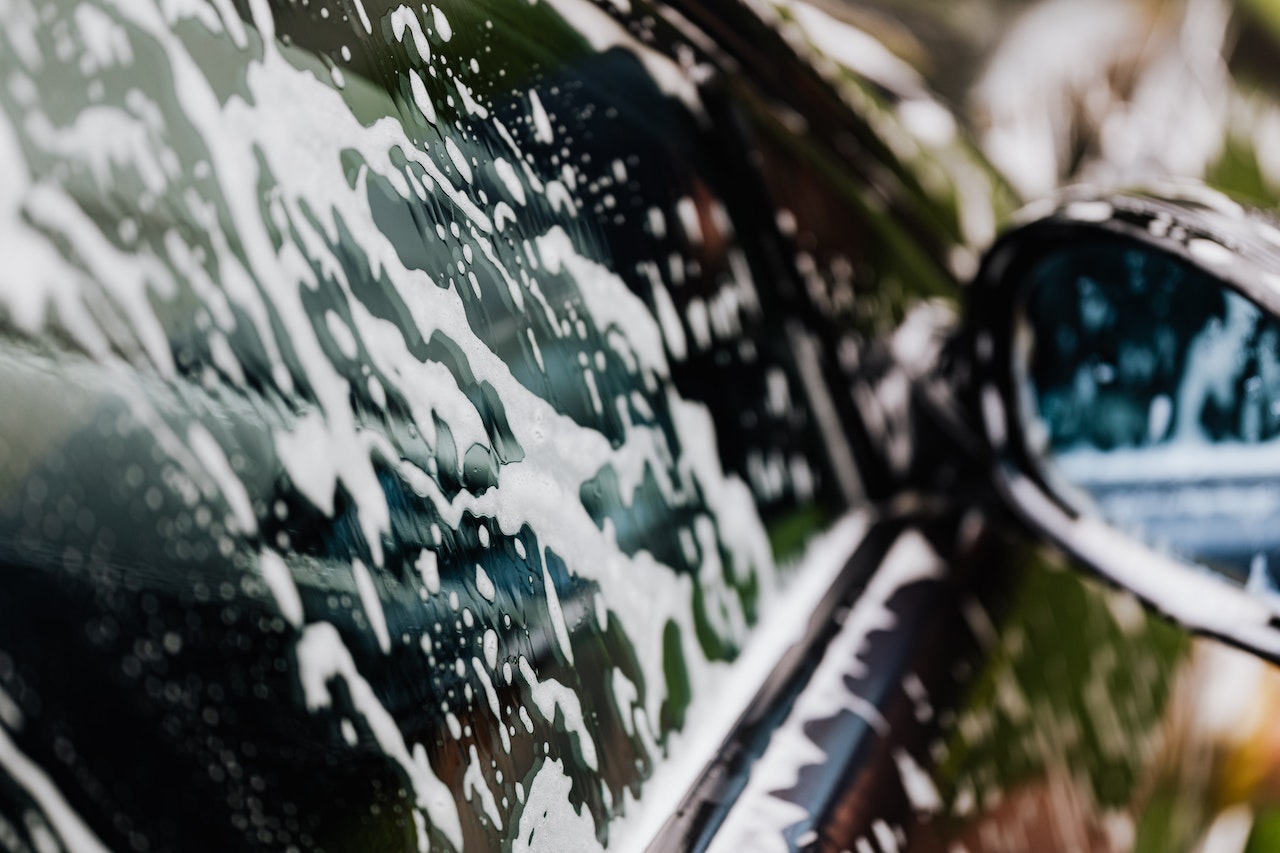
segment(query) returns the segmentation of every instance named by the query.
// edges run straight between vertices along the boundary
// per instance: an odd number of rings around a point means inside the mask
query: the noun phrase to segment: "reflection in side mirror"
[[[1280,662],[1280,228],[1222,198],[1200,191],[1171,200],[1148,195],[1074,196],[1052,211],[1004,236],[987,255],[971,290],[966,337],[972,374],[972,411],[990,447],[993,483],[1004,500],[1030,527],[1109,580],[1193,629],[1224,638]]]
[[[1106,520],[1180,557],[1210,566],[1236,581],[1280,591],[1280,325],[1253,302],[1197,268],[1153,247],[1109,241],[1059,247],[1029,268],[1016,318],[1014,365],[1028,445],[1039,456],[1045,474],[1060,491],[1080,491]]]

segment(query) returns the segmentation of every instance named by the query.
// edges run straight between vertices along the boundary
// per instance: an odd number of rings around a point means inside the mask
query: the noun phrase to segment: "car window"
[[[855,405],[828,350],[833,339],[797,277],[765,183],[744,170],[754,132],[729,120],[762,109],[715,85],[717,65],[664,21],[625,2],[481,0],[395,5],[370,0],[31,4],[7,8],[0,62],[0,246],[0,558],[5,570],[0,623],[0,833],[82,849],[270,846],[329,849],[526,848],[624,839],[659,777],[676,763],[708,717],[735,718],[743,705],[717,700],[744,672],[735,662],[815,535],[862,495],[861,470],[842,427]]]

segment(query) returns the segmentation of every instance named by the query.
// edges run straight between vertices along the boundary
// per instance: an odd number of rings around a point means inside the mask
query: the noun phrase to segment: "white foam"
[[[476,587],[481,597],[490,602],[494,602],[496,595],[496,591],[493,583],[482,566],[476,565]]]
[[[200,424],[193,424],[188,428],[187,443],[191,450],[199,459],[205,471],[214,479],[232,512],[235,524],[239,531],[250,534],[257,530],[257,522],[248,493],[243,483],[234,472],[221,447],[208,430]]]
[[[435,30],[443,42],[447,42],[451,40],[453,34],[451,25],[443,11],[438,6],[432,5],[431,8]]]
[[[346,682],[352,703],[365,719],[381,748],[405,771],[415,798],[415,804],[456,849],[462,849],[462,826],[452,791],[433,772],[422,744],[415,744],[411,754],[394,719],[380,703],[368,682],[360,675],[350,654],[335,627],[328,623],[315,623],[306,627],[296,646],[299,674],[307,707],[314,712],[331,706],[332,699],[327,685],[331,679],[340,677]]]
[[[291,572],[281,556],[273,551],[263,551],[259,556],[259,566],[265,580],[286,620],[296,628],[302,626],[304,617],[303,606]]]
[[[535,131],[534,139],[543,144],[551,144],[554,140],[554,134],[549,117],[536,91],[531,89],[528,93],[532,119]]]
[[[414,69],[409,69],[408,73],[411,87],[411,91],[414,102],[424,117],[433,125],[437,123],[437,116],[434,104],[428,92],[422,79]]]
[[[455,141],[451,137],[447,137],[445,143],[446,152],[449,158],[459,173],[468,184],[472,183],[473,179],[471,167]]]
[[[571,804],[570,792],[574,784],[572,778],[566,773],[564,761],[558,760],[544,760],[530,786],[520,820],[520,828],[512,847],[513,853],[562,853],[568,850],[587,852],[604,848],[595,840],[593,823],[589,810],[576,811]]]
[[[582,755],[583,763],[592,770],[598,770],[596,746],[583,715],[579,698],[574,691],[552,678],[539,680],[525,656],[519,658],[519,670],[529,687],[531,697],[544,719],[550,723],[556,719],[556,709],[560,711],[566,731],[575,735]]]
[[[389,14],[394,38],[401,43],[406,30],[411,34],[412,42],[420,62],[425,63],[431,60],[431,51],[429,43],[422,29],[416,13],[413,9],[405,5],[400,5]]]
[[[354,559],[351,564],[357,590],[366,616],[384,654],[389,654],[391,650],[391,642],[381,601],[369,571],[360,559]]]
[[[484,771],[484,765],[478,755],[476,747],[473,743],[469,748],[470,761],[464,774],[462,788],[468,801],[472,800],[473,796],[479,796],[482,809],[497,829],[502,830],[503,822],[493,793],[489,787]]]
[[[472,329],[460,293],[405,265],[369,210],[368,182],[379,176],[405,198],[427,196],[464,226],[454,237],[490,260],[519,307],[527,291],[558,331],[565,320],[526,271],[503,262],[485,240],[499,222],[519,239],[527,237],[512,210],[483,202],[467,178],[476,149],[458,136],[425,150],[411,140],[395,115],[363,125],[326,81],[287,63],[282,45],[248,66],[244,79],[252,97],[221,99],[165,17],[141,4],[118,4],[118,12],[165,53],[177,101],[193,135],[205,140],[215,200],[183,195],[195,226],[206,236],[217,281],[195,273],[201,264],[190,250],[177,280],[207,288],[200,296],[220,326],[242,316],[262,342],[271,379],[288,395],[295,379],[315,394],[272,433],[275,452],[299,495],[332,516],[339,484],[351,497],[354,515],[378,565],[391,517],[373,463],[386,460],[455,528],[465,512],[488,517],[509,537],[529,527],[539,538],[542,577],[559,650],[572,661],[569,628],[545,562],[548,549],[562,558],[571,576],[593,580],[600,590],[596,604],[634,643],[646,694],[629,715],[655,751],[650,725],[665,699],[662,636],[669,621],[679,626],[695,692],[689,730],[698,729],[741,667],[707,664],[695,637],[691,580],[643,552],[630,558],[581,506],[581,486],[611,465],[628,501],[648,462],[667,498],[702,494],[739,578],[755,575],[767,593],[777,582],[763,526],[746,484],[725,475],[716,453],[716,428],[705,406],[682,400],[670,386],[667,353],[680,349],[667,308],[653,313],[615,272],[587,257],[562,227],[534,237],[539,263],[574,280],[592,322],[633,375],[635,388],[610,400],[596,387],[600,411],[613,411],[619,402],[652,409],[666,395],[679,445],[669,445],[661,430],[628,425],[620,447],[562,414],[517,381],[508,367]],[[430,474],[415,467],[387,436],[359,425],[350,405],[352,381],[402,396],[424,442],[435,442],[434,418],[447,424],[459,447],[490,443],[484,422],[447,367],[419,362],[395,325],[375,317],[352,293],[347,271],[334,249],[338,216],[369,261],[371,275],[386,277],[424,339],[439,331],[455,343],[476,380],[494,387],[526,458],[500,467],[496,489],[446,498]],[[25,327],[39,331],[51,306],[91,353],[106,348],[95,322],[76,313],[84,275],[22,221],[32,192],[14,129],[0,119],[0,154],[15,153],[0,192],[0,229],[28,268],[40,270],[27,287],[0,287]],[[162,362],[169,343],[150,302],[172,291],[161,262],[111,270],[134,256],[104,252],[90,274],[132,310],[131,323],[148,356]],[[589,3],[555,2],[573,27],[586,27],[595,41],[635,52],[668,92],[696,105],[696,92],[681,69],[641,45]],[[334,629],[309,626],[298,648],[309,707],[328,704],[326,680],[337,675],[364,685]],[[498,176],[518,206],[538,191],[565,217],[577,215],[572,193],[563,181],[541,183],[500,121],[488,119],[520,166]],[[361,712],[384,728],[376,740],[410,771],[420,802],[433,791],[423,753],[409,754],[386,711],[366,702]],[[45,224],[93,248],[95,224],[66,199],[45,201]],[[363,608],[384,652],[391,642],[371,571],[362,563],[352,569]],[[174,178],[154,135],[129,130],[142,143],[126,152],[158,187]],[[363,343],[372,372],[369,378],[344,375],[328,358],[315,325],[321,321],[345,355]],[[300,291],[318,287],[317,267],[348,304],[322,320],[307,309]],[[304,616],[277,564],[263,564],[263,576],[289,622],[300,626]],[[389,24],[398,41],[409,31],[420,59],[430,52],[413,15],[396,9]],[[412,98],[428,121],[437,121],[425,82],[416,69],[407,69]],[[221,488],[234,512],[250,492],[229,467],[220,469]],[[415,565],[429,593],[442,591],[436,554],[426,550]],[[567,686],[542,682],[536,694],[554,707],[571,707]],[[730,612],[717,617],[731,644],[745,639],[746,625]],[[342,156],[350,150],[364,160],[353,187],[341,178]],[[458,826],[457,806],[428,809],[436,826]],[[276,179],[265,212],[257,181],[267,171]],[[582,753],[594,756],[593,722],[583,720]],[[534,131],[554,141],[551,118],[543,108]],[[442,174],[444,156],[464,177],[459,187]],[[267,227],[299,236],[276,249]],[[392,161],[395,151],[412,163],[413,180]],[[102,152],[83,150],[65,155],[91,164]],[[545,370],[537,339],[526,329],[538,365]],[[288,368],[281,353],[284,340],[296,357]],[[723,597],[713,570],[702,580]],[[184,441],[164,447],[180,459]],[[126,160],[101,161],[108,174]],[[219,360],[234,375],[224,349]]]

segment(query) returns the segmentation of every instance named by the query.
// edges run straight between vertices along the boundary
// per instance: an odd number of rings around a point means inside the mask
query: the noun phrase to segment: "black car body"
[[[906,64],[827,13],[803,4],[557,0],[390,4],[374,0],[40,4],[4,3],[0,56],[0,330],[0,845],[10,850],[759,848],[764,849],[1101,849],[1143,837],[1140,815],[1171,786],[1156,758],[1187,636],[1117,593],[1063,571],[993,506],[968,415],[938,402],[959,379],[945,348],[961,286],[1015,198]],[[822,50],[834,34],[861,46],[862,68]]]

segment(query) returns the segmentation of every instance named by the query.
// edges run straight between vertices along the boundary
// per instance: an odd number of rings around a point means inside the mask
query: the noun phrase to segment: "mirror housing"
[[[1205,375],[1230,393],[1259,395],[1257,373],[1280,361],[1280,229],[1266,218],[1206,189],[1158,194],[1097,195],[1082,190],[1028,213],[990,249],[971,288],[963,338],[970,370],[970,405],[984,437],[996,491],[1024,522],[1096,573],[1184,625],[1280,661],[1280,381],[1272,408],[1278,426],[1265,441],[1242,442],[1216,404],[1205,404]],[[1238,509],[1249,495],[1275,495],[1270,516],[1236,525]]]

